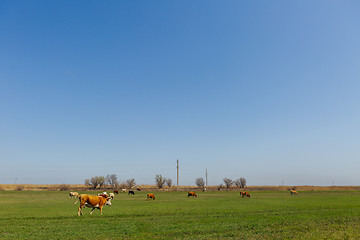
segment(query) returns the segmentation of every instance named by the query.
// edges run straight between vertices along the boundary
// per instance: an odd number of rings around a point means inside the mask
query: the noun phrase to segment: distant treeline
[[[155,185],[136,185],[144,191],[238,191],[242,190],[251,191],[287,191],[291,189],[294,189],[298,191],[360,191],[360,186],[246,186],[245,188],[241,188],[234,186],[229,187],[229,188],[217,186],[209,186],[205,189],[194,186],[179,186],[179,189],[175,186],[167,187],[169,186],[164,186],[161,188]],[[58,184],[45,185],[35,184],[0,184],[0,191],[80,191],[98,191],[102,190],[106,191],[117,190],[110,187],[106,187],[94,189],[86,185],[80,185]]]

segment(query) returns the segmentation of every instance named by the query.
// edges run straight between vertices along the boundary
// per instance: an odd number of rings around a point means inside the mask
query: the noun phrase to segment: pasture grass
[[[187,192],[155,192],[156,200],[146,201],[146,192],[136,192],[135,196],[128,195],[123,193],[115,196],[111,206],[104,206],[102,216],[97,209],[89,216],[90,208],[83,209],[84,215],[77,216],[78,203],[74,205],[74,199],[70,199],[67,192],[16,192],[0,191],[0,239],[360,239],[360,192],[355,191],[343,192],[301,192],[295,196],[290,196],[289,192],[267,191],[251,192],[251,198],[241,198],[239,192],[198,192],[198,198],[187,197]]]

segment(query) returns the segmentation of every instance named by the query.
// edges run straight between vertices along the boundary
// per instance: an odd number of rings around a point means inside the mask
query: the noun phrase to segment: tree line
[[[137,185],[134,178],[127,179],[126,182],[120,183],[116,174],[109,174],[106,176],[96,176],[89,179],[85,179],[85,185],[93,189],[102,188],[113,188],[111,189],[127,188],[129,189]],[[246,186],[247,182],[245,178],[241,177],[241,178],[234,180],[228,178],[224,178],[223,181],[226,188],[230,188],[233,184],[234,185],[240,188],[244,188]],[[166,186],[170,187],[173,186],[172,179],[163,177],[161,174],[156,174],[155,178],[155,182],[156,186],[160,189]],[[196,186],[201,189],[205,189],[205,182],[203,178],[197,178],[195,181]],[[221,183],[218,188],[222,188],[225,186]]]
[[[85,179],[85,185],[93,189],[97,189],[108,188],[116,189],[123,188],[127,188],[129,189],[137,185],[134,178],[127,179],[126,182],[120,183],[116,174],[112,174],[110,175],[105,176],[107,177],[101,176],[96,176],[92,177],[89,179]],[[158,188],[162,188],[166,185],[169,187],[173,186],[172,185],[172,179],[163,177],[162,175],[158,174],[155,177],[155,183]]]
[[[240,188],[244,188],[246,186],[247,182],[248,181],[244,178],[242,177],[233,181],[233,180],[228,178],[224,178],[223,181],[224,183],[226,188],[230,188],[233,185],[235,185]],[[196,187],[197,185],[200,189],[204,189],[205,187],[205,183],[203,178],[197,178],[195,181]],[[220,183],[219,188],[223,188],[224,186],[222,183],[221,185]]]

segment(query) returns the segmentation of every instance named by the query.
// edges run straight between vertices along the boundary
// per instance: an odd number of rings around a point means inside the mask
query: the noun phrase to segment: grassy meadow
[[[84,208],[84,216],[77,216],[78,203],[74,205],[74,199],[70,199],[67,192],[43,191],[0,191],[0,239],[360,239],[360,192],[356,191],[319,191],[300,192],[295,197],[284,191],[257,191],[251,192],[251,198],[241,198],[238,192],[233,191],[225,192],[198,192],[198,198],[188,198],[186,192],[154,192],[156,196],[156,201],[146,201],[146,192],[136,192],[135,197],[122,193],[115,196],[111,206],[104,206],[102,217],[97,209],[89,216],[90,208]]]

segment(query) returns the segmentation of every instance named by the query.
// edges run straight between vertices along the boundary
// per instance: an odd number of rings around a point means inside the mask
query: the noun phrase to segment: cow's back
[[[152,198],[154,201],[155,199],[155,195],[152,193],[148,193],[147,195],[147,199]]]
[[[101,196],[94,196],[88,195],[87,201],[86,201],[89,205],[94,206],[101,206],[105,205],[106,201],[106,198],[105,198]]]
[[[197,197],[196,193],[194,192],[188,192],[188,198],[190,196]]]

